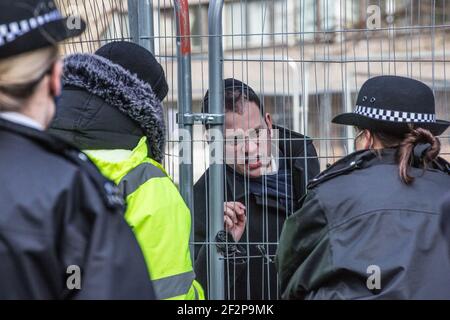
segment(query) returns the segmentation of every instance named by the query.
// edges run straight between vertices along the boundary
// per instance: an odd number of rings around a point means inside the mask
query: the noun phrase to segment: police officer
[[[85,27],[84,21],[79,29],[69,29],[68,18],[62,17],[53,1],[26,0],[22,1],[2,0],[0,4],[0,105],[0,178],[2,182],[0,195],[0,299],[154,299],[153,289],[147,280],[148,275],[143,256],[131,230],[123,218],[123,199],[118,196],[117,188],[100,174],[92,163],[79,150],[44,132],[55,112],[55,99],[61,92],[60,79],[62,64],[58,59],[57,42],[81,34]]]
[[[334,118],[333,123],[356,126],[356,152],[342,159],[317,176],[310,184],[301,209],[288,219],[283,230],[276,260],[284,299],[450,299],[450,261],[447,251],[447,244],[439,229],[441,199],[450,187],[450,167],[448,162],[439,157],[440,143],[437,137],[449,127],[450,122],[436,120],[434,95],[430,88],[421,82],[412,79],[394,76],[383,76],[370,79],[361,88],[354,113],[341,114]]]

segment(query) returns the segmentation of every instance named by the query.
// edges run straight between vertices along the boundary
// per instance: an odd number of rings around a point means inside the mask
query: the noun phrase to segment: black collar
[[[370,167],[378,165],[397,165],[397,156],[398,148],[386,148],[379,150],[363,150],[355,152],[341,159],[325,170],[323,171],[308,184],[308,189],[313,188],[318,185],[337,176],[356,170]],[[427,169],[433,169],[445,172],[450,174],[450,164],[445,160],[441,158],[438,158],[432,162]],[[420,158],[426,150],[426,146],[419,144],[414,149],[412,165],[414,167],[419,167],[422,162]]]
[[[12,122],[8,120],[0,118],[0,130],[8,131],[14,134],[22,136],[32,141],[53,152],[58,152],[69,148],[74,149],[70,145],[63,141],[57,138],[50,135],[46,132]]]

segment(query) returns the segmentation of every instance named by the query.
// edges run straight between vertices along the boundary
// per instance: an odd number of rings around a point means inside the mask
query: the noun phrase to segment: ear
[[[372,133],[368,130],[365,130],[364,136],[365,138],[365,144],[364,148],[367,149],[369,149],[374,146],[373,145],[374,141],[373,142],[373,137]]]
[[[268,128],[271,130],[273,127],[273,123],[272,118],[270,113],[266,113],[264,119]]]
[[[62,74],[63,64],[61,60],[58,60],[58,61],[54,63],[50,76],[50,86],[51,94],[56,97],[60,95],[61,93],[62,88],[61,79]]]

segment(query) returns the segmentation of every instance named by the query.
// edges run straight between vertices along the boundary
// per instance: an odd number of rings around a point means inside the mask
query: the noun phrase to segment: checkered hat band
[[[18,37],[33,30],[38,28],[47,23],[55,21],[62,19],[61,13],[56,9],[52,11],[45,14],[20,21],[16,22],[12,22],[8,24],[4,24],[0,25],[0,48],[8,43],[14,41]]]
[[[373,108],[375,107],[356,106],[354,113],[365,116],[375,119],[379,120],[383,120],[395,122],[416,123],[436,123],[436,115],[434,114],[419,113],[407,112],[395,111],[383,109]]]

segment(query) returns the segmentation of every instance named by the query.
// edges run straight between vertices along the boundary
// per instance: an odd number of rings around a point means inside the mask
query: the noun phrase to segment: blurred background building
[[[450,1],[440,0],[241,0],[225,2],[223,14],[224,76],[237,78],[246,82],[258,92],[277,123],[305,134],[313,139],[320,156],[322,169],[342,156],[352,151],[352,129],[331,124],[332,116],[353,109],[356,93],[363,82],[373,76],[391,74],[413,77],[423,81],[433,88],[436,96],[438,117],[450,120],[450,62]],[[141,39],[150,43],[154,53],[165,69],[170,89],[165,105],[168,134],[167,155],[165,165],[176,180],[178,179],[178,138],[176,118],[178,93],[175,9],[171,0],[139,0],[147,3],[148,12],[139,11],[138,15],[148,15],[152,31]],[[65,44],[65,52],[92,52],[105,43],[119,39],[131,40],[127,0],[58,0],[63,11],[78,13],[88,21],[88,30],[79,38]],[[208,87],[208,0],[189,0],[192,54],[192,92],[194,112],[200,112],[203,97]],[[194,178],[198,178],[208,166],[209,159],[203,126],[195,126],[194,145]],[[445,157],[450,160],[449,131],[442,138]]]

